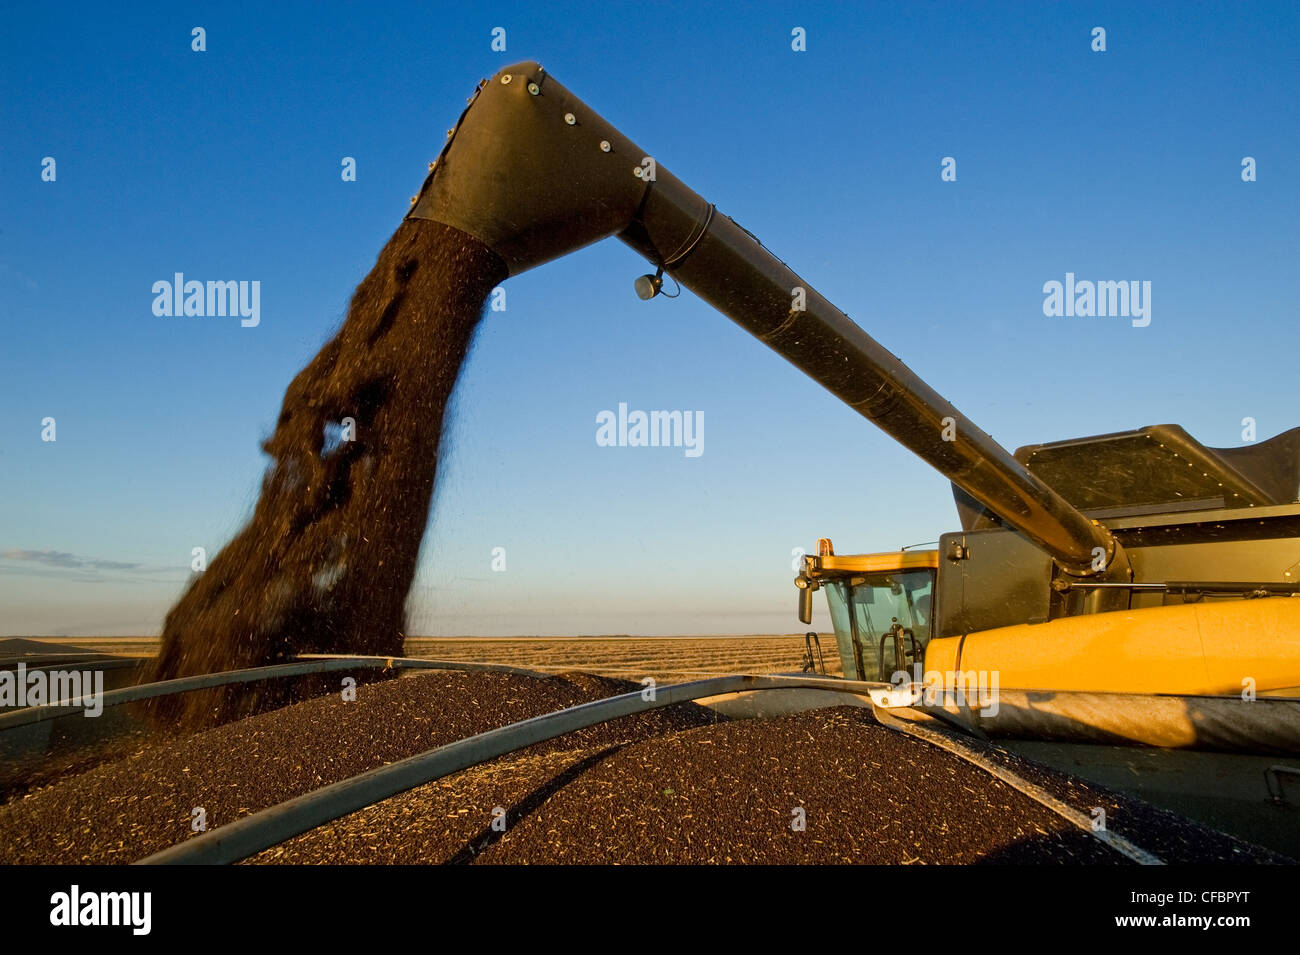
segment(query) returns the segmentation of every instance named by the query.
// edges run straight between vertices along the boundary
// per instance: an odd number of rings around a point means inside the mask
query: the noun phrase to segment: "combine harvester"
[[[231,823],[149,858],[149,862],[235,861],[367,805],[533,743],[614,718],[691,699],[755,715],[868,700],[884,724],[958,751],[1024,791],[1032,789],[980,754],[979,738],[1167,807],[1300,858],[1300,831],[1291,801],[1300,746],[1300,566],[1300,428],[1246,449],[1210,449],[1171,425],[1006,451],[740,227],[691,190],[534,63],[511,65],[480,84],[407,214],[466,232],[493,250],[515,275],[604,238],[617,235],[656,267],[634,283],[641,298],[654,299],[667,272],[953,481],[962,530],[943,535],[937,550],[842,556],[824,539],[798,577],[800,620],[811,623],[813,591],[826,590],[845,679],[736,675],[661,688],[653,703],[635,692],[507,726],[364,773]],[[473,664],[335,658],[123,689],[109,704],[284,674],[364,666],[474,668]],[[0,716],[0,730],[51,718],[49,712]],[[1038,793],[1035,797],[1087,830],[1090,820]]]
[[[1295,818],[1277,809],[1297,772],[1271,757],[1300,754],[1300,599],[1300,448],[1300,427],[1246,449],[1207,449],[1174,424],[1026,447],[1011,455],[727,216],[696,194],[531,61],[509,67],[478,87],[408,214],[461,229],[497,252],[513,275],[615,234],[657,267],[635,283],[642,299],[657,296],[665,273],[731,318],[952,481],[962,528],[941,538],[938,550],[838,557],[825,538],[798,578],[801,621],[810,624],[813,590],[825,589],[847,678],[893,685],[872,693],[876,706],[913,719],[938,718],[975,735],[1051,742],[1020,747],[1036,757],[1225,824],[1237,822],[1255,839],[1279,846],[1273,830],[1288,823],[1293,835],[1280,841],[1296,852]],[[1134,759],[1133,744],[1157,747],[1168,759]],[[1186,759],[1181,751],[1231,755]]]

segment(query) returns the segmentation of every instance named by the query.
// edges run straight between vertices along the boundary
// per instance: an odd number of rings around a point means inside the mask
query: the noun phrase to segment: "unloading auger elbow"
[[[681,197],[689,206],[682,239],[687,239],[694,228],[694,212],[705,218],[709,207],[630,140],[532,61],[509,66],[481,84],[448,139],[407,216],[447,224],[477,238],[502,258],[512,276],[604,238],[622,233],[643,217],[653,186],[658,208],[669,194]],[[674,223],[660,217],[656,224],[656,240],[665,244],[663,265],[680,250],[673,236]]]

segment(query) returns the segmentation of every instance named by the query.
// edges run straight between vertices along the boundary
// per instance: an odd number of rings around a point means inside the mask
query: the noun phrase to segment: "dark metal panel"
[[[1128,549],[1137,582],[1164,583],[1182,581],[1236,581],[1260,583],[1293,584],[1300,583],[1300,540],[1292,537],[1165,543],[1159,546]],[[1133,607],[1155,606],[1171,602],[1183,602],[1183,597],[1154,593],[1134,592]],[[1205,597],[1204,599],[1237,599]]]
[[[1266,508],[1223,510],[1109,521],[1108,525],[1127,547],[1155,547],[1243,540],[1262,540],[1278,538],[1300,539],[1300,506],[1286,505]]]
[[[946,637],[1005,626],[1046,621],[1052,616],[1052,561],[1045,553],[1020,535],[1008,530],[987,530],[944,534],[940,540],[940,563],[938,585],[938,636]]]
[[[1164,424],[1129,431],[1021,447],[1014,456],[1082,511],[1170,504],[1176,509],[1183,501],[1212,501],[1212,506],[1243,507],[1276,504],[1295,499],[1289,495],[1279,501],[1214,451],[1200,444],[1178,425]]]

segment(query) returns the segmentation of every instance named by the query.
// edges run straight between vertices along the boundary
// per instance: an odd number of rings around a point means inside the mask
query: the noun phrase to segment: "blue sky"
[[[26,7],[7,11],[0,65],[0,634],[154,633],[187,579],[193,546],[217,550],[251,513],[265,459],[260,450],[290,379],[340,324],[350,295],[393,230],[477,81],[516,60],[535,59],[693,188],[739,222],[1007,447],[1175,421],[1212,446],[1241,445],[1241,419],[1255,417],[1260,439],[1294,426],[1300,137],[1300,8],[1293,4],[600,4],[337,4]],[[433,516],[410,606],[411,632],[437,634],[796,632],[790,551],[830,535],[841,552],[884,550],[932,539],[957,525],[947,481],[691,294],[641,303],[631,286],[646,264],[613,239],[508,281],[506,312],[488,313],[460,382]],[[690,459],[679,449],[597,447],[595,415],[618,406],[704,412],[704,454]],[[260,280],[261,320],[155,317],[151,284],[178,271],[191,278]],[[1043,316],[1043,284],[1070,272],[1082,279],[1151,281],[1152,322]],[[341,157],[356,157],[358,181],[341,181]],[[957,159],[957,182],[940,181],[942,157]],[[1241,181],[1244,156],[1256,158],[1258,181]],[[790,50],[795,26],[807,29],[807,52]],[[207,51],[191,51],[192,27],[206,29]],[[1093,27],[1106,28],[1106,53],[1090,49]],[[491,571],[492,548],[506,548],[506,572]],[[495,26],[506,28],[506,53],[489,48]],[[56,418],[57,441],[40,440],[44,417]],[[57,161],[55,182],[40,178],[45,156]]]

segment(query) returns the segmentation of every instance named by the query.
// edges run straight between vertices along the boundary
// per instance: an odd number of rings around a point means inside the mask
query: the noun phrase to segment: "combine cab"
[[[802,594],[811,596],[814,588],[825,589],[845,678],[867,681],[894,682],[898,674],[909,675],[923,662],[926,648],[930,641],[938,564],[938,551],[921,551],[845,556],[834,556],[830,540],[819,541],[819,555],[806,557],[806,569],[798,580]],[[810,608],[805,622],[811,622]]]

